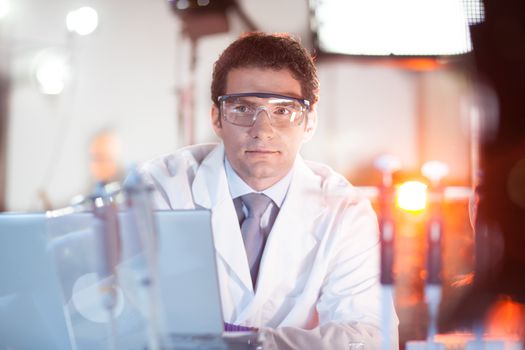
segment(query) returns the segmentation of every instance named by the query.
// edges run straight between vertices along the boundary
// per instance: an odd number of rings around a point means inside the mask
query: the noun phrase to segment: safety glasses
[[[300,126],[307,117],[310,106],[309,100],[276,94],[268,93],[238,93],[222,95],[218,97],[220,115],[228,122],[238,126],[249,127],[253,126],[260,112],[265,111],[270,120],[272,126],[279,128],[293,127]]]

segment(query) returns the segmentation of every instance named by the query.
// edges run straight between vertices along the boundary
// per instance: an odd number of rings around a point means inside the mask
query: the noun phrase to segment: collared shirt
[[[240,224],[248,214],[247,208],[244,206],[240,197],[249,193],[262,193],[272,199],[272,201],[261,218],[261,227],[266,237],[267,237],[271,230],[271,228],[284,201],[292,178],[293,167],[286,176],[267,189],[262,191],[257,191],[253,189],[235,172],[227,158],[225,156],[224,161],[225,170],[231,196],[234,201]]]

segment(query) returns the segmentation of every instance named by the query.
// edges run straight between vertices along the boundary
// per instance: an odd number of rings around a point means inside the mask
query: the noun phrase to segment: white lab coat
[[[368,201],[340,175],[323,165],[304,161],[300,156],[296,159],[293,176],[288,192],[268,238],[262,258],[255,293],[252,286],[248,264],[236,212],[229,191],[224,166],[224,148],[222,143],[217,145],[200,145],[183,148],[175,153],[152,160],[141,167],[145,178],[155,187],[154,200],[157,209],[207,208],[212,210],[212,223],[224,320],[229,323],[247,326],[289,329],[316,335],[325,332],[326,326],[333,325],[348,338],[365,339],[374,348],[378,347],[381,307],[379,273],[378,229],[376,217]],[[392,337],[397,349],[397,316],[392,312]],[[290,333],[280,331],[285,339]],[[326,348],[336,348],[333,342]]]

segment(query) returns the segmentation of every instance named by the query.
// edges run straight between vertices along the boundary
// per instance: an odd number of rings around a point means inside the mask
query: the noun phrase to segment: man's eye
[[[232,110],[235,112],[240,113],[244,113],[248,112],[249,109],[248,106],[244,105],[236,105],[238,106],[234,106]]]
[[[283,107],[279,107],[275,109],[274,110],[274,114],[279,115],[288,115],[292,112],[287,108]]]

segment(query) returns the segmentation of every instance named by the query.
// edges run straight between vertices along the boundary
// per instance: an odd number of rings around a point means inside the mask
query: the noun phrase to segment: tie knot
[[[243,202],[248,210],[248,217],[255,217],[260,218],[267,208],[271,201],[269,197],[261,193],[249,193],[241,197]]]

